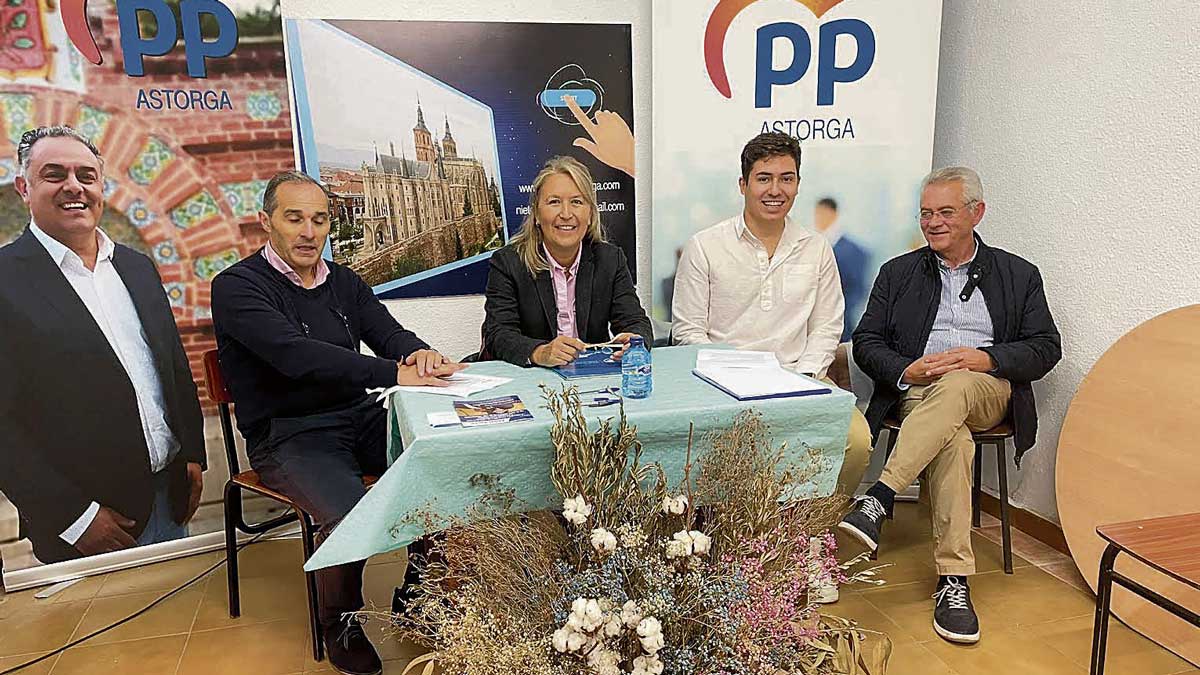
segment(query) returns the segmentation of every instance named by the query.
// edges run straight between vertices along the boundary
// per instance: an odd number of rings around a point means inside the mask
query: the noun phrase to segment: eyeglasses
[[[948,207],[940,209],[936,211],[928,210],[921,210],[918,216],[920,223],[926,223],[931,222],[936,217],[946,221],[955,217],[960,210],[966,209],[978,202],[972,199],[960,207],[954,208]]]

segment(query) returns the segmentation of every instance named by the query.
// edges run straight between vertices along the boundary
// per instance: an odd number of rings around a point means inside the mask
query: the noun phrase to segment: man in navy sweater
[[[259,219],[269,238],[265,247],[216,276],[212,285],[212,310],[222,370],[235,403],[238,425],[246,440],[249,460],[265,485],[289,496],[318,522],[320,542],[364,494],[362,475],[380,475],[386,468],[386,413],[364,390],[398,384],[446,386],[442,378],[465,367],[447,359],[397,322],[364,282],[349,269],[322,258],[330,227],[329,199],[323,187],[304,173],[289,172],[276,175],[266,187]],[[357,621],[344,615],[363,608],[361,584],[365,560],[317,571],[319,617],[331,663],[343,673],[379,673],[381,662]],[[361,340],[378,356],[365,356],[358,351]]]

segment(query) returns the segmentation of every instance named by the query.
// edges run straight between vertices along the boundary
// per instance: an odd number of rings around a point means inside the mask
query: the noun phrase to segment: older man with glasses
[[[1037,416],[1031,383],[1046,375],[1061,358],[1060,336],[1048,307],[1039,270],[1021,257],[986,245],[975,231],[986,210],[980,179],[971,168],[953,167],[933,172],[922,183],[920,227],[929,245],[891,260],[881,268],[853,341],[854,359],[876,383],[866,416],[875,435],[889,414],[902,419],[898,440],[881,476],[838,526],[873,551],[879,547],[881,525],[892,510],[895,496],[923,472],[931,503],[937,583],[933,622],[935,633],[952,642],[973,643],[979,640],[979,625],[969,595],[966,577],[976,571],[970,536],[974,445],[970,432],[985,430],[1010,418],[1014,427],[1017,462],[1036,440]]]

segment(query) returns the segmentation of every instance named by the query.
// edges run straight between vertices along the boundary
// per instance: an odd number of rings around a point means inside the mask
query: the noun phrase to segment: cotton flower
[[[593,512],[592,506],[587,503],[582,495],[578,495],[574,498],[569,498],[564,500],[563,509],[563,517],[574,525],[582,525]]]
[[[602,647],[593,650],[587,655],[587,664],[594,669],[598,675],[619,674],[620,672],[619,668],[620,656],[618,652]]]
[[[691,540],[694,554],[699,555],[705,555],[711,550],[711,538],[700,531],[693,530],[689,533]]]
[[[621,614],[621,619],[625,626],[632,628],[638,626],[642,619],[642,614],[636,601],[630,600],[622,605]]]
[[[614,534],[603,528],[592,529],[590,539],[592,547],[598,552],[605,553],[610,553],[616,549],[617,545],[617,540]]]
[[[666,554],[668,558],[687,558],[690,554],[686,543],[675,540],[671,540],[666,545]]]
[[[584,647],[587,641],[587,637],[585,634],[577,632],[571,632],[568,638],[567,645],[568,651],[577,651]]]
[[[585,622],[585,627],[588,631],[593,630],[603,623],[604,615],[597,601],[593,599],[588,599],[586,605],[584,612]]]
[[[602,625],[606,619],[605,613],[596,599],[582,598],[577,598],[572,604],[565,627],[572,631],[586,634],[594,631]]]
[[[643,655],[635,658],[633,662],[633,669],[630,675],[661,675],[664,669],[664,663],[655,655]]]
[[[616,637],[620,634],[622,627],[622,619],[617,615],[613,614],[608,616],[608,618],[604,625],[603,630],[606,637]]]
[[[689,531],[681,531],[674,534],[672,539],[667,543],[666,550],[666,554],[668,558],[684,558],[690,556],[693,551],[693,541]]]
[[[664,496],[661,507],[662,513],[670,515],[681,515],[686,512],[688,501],[686,495],[681,495],[677,497]]]
[[[552,636],[552,644],[555,650],[561,653],[568,652],[568,641],[573,632],[567,627],[562,627],[555,631]]]
[[[644,651],[649,654],[654,654],[664,646],[665,642],[661,629],[661,624],[657,619],[652,617],[646,617],[638,624],[637,631],[641,645]]]

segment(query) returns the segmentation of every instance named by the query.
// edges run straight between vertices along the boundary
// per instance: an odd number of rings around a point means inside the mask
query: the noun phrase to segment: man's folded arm
[[[1031,382],[1043,378],[1061,359],[1061,337],[1051,314],[1045,295],[1041,276],[1035,267],[1031,281],[1027,288],[1017,340],[983,348],[996,364],[993,375],[1015,382]]]
[[[422,340],[412,331],[404,328],[391,314],[366,283],[355,274],[356,294],[362,338],[369,348],[378,356],[402,362],[407,356],[416,351],[431,348],[428,344]]]
[[[214,321],[232,338],[288,378],[305,381],[335,383],[349,383],[366,388],[396,384],[397,368],[395,361],[365,355],[347,348],[309,338],[293,325],[282,312],[271,304],[268,297],[261,289],[239,278],[220,275],[212,283],[212,308]]]

